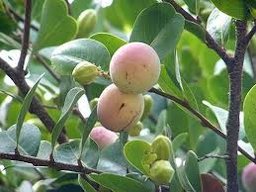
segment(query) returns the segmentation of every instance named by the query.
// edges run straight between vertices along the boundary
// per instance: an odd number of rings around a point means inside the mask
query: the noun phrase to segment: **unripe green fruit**
[[[160,60],[157,54],[153,48],[146,44],[141,42],[132,42],[134,43],[129,43],[119,48],[114,54],[111,60],[110,65],[110,75],[113,82],[122,92],[127,93],[134,93],[139,94],[148,91],[153,85],[157,83],[160,73]]]
[[[123,131],[127,131],[136,124],[139,120],[142,114],[144,106],[143,97],[141,94],[137,95],[133,94],[126,94],[122,92],[113,84],[111,84],[103,91],[99,98],[97,108],[97,112],[100,123],[105,127],[110,130],[117,132]]]
[[[139,136],[140,132],[143,128],[143,124],[139,121],[135,126],[130,129],[129,128],[128,134],[131,136]]]
[[[33,191],[36,192],[46,192],[47,191],[47,187],[43,181],[41,180],[37,182],[33,185]]]
[[[93,128],[90,133],[90,138],[98,145],[99,149],[102,149],[112,144],[116,141],[118,137],[117,134],[101,126],[98,126]]]
[[[89,103],[91,109],[92,109],[96,106],[97,106],[99,98],[96,98],[92,99]]]
[[[166,184],[170,183],[170,182],[173,177],[175,171],[174,170],[171,165],[169,161],[164,160],[160,160],[153,163],[150,169],[150,173],[149,176],[151,180],[152,180],[159,185]]]
[[[88,37],[91,32],[92,32],[96,25],[97,19],[97,14],[95,10],[91,9],[86,9],[88,10],[83,11],[79,16],[77,20],[78,24],[78,30],[77,37],[80,38],[84,37]]]
[[[144,95],[144,109],[143,114],[141,118],[141,120],[142,120],[150,114],[153,104],[154,100],[153,102],[153,98],[149,95]]]
[[[243,185],[247,192],[255,192],[256,188],[256,164],[255,164],[251,162],[251,163],[248,164],[244,169],[242,173],[242,181]]]
[[[87,85],[93,82],[100,73],[96,65],[93,64],[87,61],[83,61],[77,65],[76,66],[73,70],[72,75],[76,81],[82,85]]]
[[[169,160],[169,159],[171,155],[172,146],[170,145],[172,145],[170,139],[167,137],[162,135],[158,135],[160,136],[157,136],[154,140],[151,145],[151,148],[152,152],[157,154],[157,160]]]

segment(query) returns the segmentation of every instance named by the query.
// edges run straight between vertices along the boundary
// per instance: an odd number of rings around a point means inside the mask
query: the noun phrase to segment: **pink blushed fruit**
[[[134,43],[129,43],[119,48],[114,54],[111,60],[110,65],[110,75],[113,82],[122,92],[127,93],[137,93],[137,94],[145,92],[149,90],[153,85],[157,83],[160,73],[160,60],[157,54],[153,48],[146,44],[141,42],[132,42]]]
[[[122,92],[113,84],[107,86],[100,96],[97,107],[97,114],[100,122],[103,126],[112,131],[117,132],[124,131],[128,131],[132,127],[136,125],[140,118],[143,112],[144,104],[143,98],[142,94],[126,94]]]
[[[98,145],[99,149],[103,149],[103,148],[108,146],[112,144],[116,141],[118,137],[117,134],[101,126],[98,126],[93,128],[90,133],[90,138]]]
[[[247,192],[255,192],[256,190],[256,164],[255,164],[251,162],[251,163],[248,164],[244,169],[242,175],[242,181],[243,185]]]

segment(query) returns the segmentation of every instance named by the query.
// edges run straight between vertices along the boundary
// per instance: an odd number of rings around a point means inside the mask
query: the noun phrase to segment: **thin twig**
[[[36,58],[45,68],[52,76],[59,84],[60,82],[60,77],[50,68],[48,64],[43,57],[37,54],[35,56]]]
[[[27,156],[19,154],[0,153],[0,159],[20,161],[33,164],[35,166],[44,166],[49,167],[49,166],[57,170],[62,170],[69,171],[86,174],[93,173],[101,173],[100,171],[87,167],[84,166],[82,167],[78,165],[72,164],[67,164],[59,162],[53,161],[55,162],[50,162],[50,160],[42,159],[36,158],[38,157]]]
[[[191,107],[186,101],[179,99],[179,98],[169,94],[163,92],[154,88],[153,88],[148,91],[164,97],[171,100],[180,105],[186,109],[190,112],[201,121],[201,123],[203,126],[208,128],[215,132],[216,134],[225,139],[227,139],[226,135],[219,129],[215,126],[205,117],[200,113]],[[239,146],[238,145],[238,150],[248,159],[253,162],[256,163],[256,159],[243,149]]]
[[[229,156],[227,155],[211,154],[208,154],[203,156],[199,158],[198,157],[198,161],[202,161],[206,159],[212,158],[221,159],[225,159],[225,160],[229,158]]]
[[[18,70],[22,73],[24,74],[24,65],[28,50],[29,46],[30,27],[31,18],[31,14],[32,2],[31,0],[26,0],[25,3],[25,15],[24,28],[22,41],[22,45],[20,57],[18,62],[17,69]]]
[[[248,44],[255,34],[256,32],[256,25],[254,25],[250,31],[246,36],[245,39],[246,37],[246,43]]]
[[[224,48],[219,45],[205,29],[205,38],[206,42],[205,42],[207,46],[215,51],[222,59],[226,64],[227,66],[228,69],[231,62],[231,58],[227,53]],[[191,22],[201,26],[201,21],[195,18],[189,13],[186,11],[178,4],[173,0],[164,0],[164,1],[169,3],[174,7],[176,11],[182,15],[185,19]]]

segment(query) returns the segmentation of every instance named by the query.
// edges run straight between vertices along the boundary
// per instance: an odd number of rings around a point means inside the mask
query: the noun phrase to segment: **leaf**
[[[201,174],[202,184],[203,188],[202,192],[225,192],[224,188],[219,180],[215,177],[210,174]]]
[[[57,72],[61,73],[62,74],[71,74],[74,67],[79,63],[83,61],[88,61],[95,64],[95,65],[99,66],[104,70],[108,70],[108,66],[110,61],[110,54],[106,47],[101,43],[95,40],[89,39],[78,39],[66,43],[62,45],[55,49],[51,57],[51,61],[55,68]]]
[[[211,13],[209,17],[208,18],[206,28],[209,33],[217,43],[223,46],[224,46],[228,38],[228,35],[229,33],[232,20],[233,19],[229,16],[221,12],[216,8],[215,8]]]
[[[105,45],[108,50],[111,56],[112,55],[113,55],[117,49],[121,47],[122,46],[127,43],[126,41],[120,38],[109,33],[98,33],[93,35],[89,38],[92,39],[96,40],[98,41]]]
[[[255,101],[256,95],[256,85],[254,85],[247,94],[245,98],[243,106],[244,116],[244,120],[245,132],[248,140],[251,144],[254,150],[256,150],[256,123],[255,119],[256,111],[256,99]]]
[[[85,144],[91,131],[95,124],[97,120],[97,107],[95,107],[92,111],[89,117],[86,122],[84,129],[82,132],[82,137],[80,147],[80,157],[82,156],[82,152],[84,151]]]
[[[185,164],[185,171],[188,179],[195,190],[196,191],[201,191],[201,181],[199,169],[198,160],[197,156],[194,152],[190,150],[187,154],[187,156]]]
[[[94,0],[74,0],[71,5],[71,11],[72,15],[76,18],[78,18],[78,17],[82,11],[87,10],[85,9],[91,8],[92,4],[92,1]]]
[[[190,11],[193,11],[191,12],[195,14],[198,15],[199,9],[199,0],[184,0],[184,1],[187,5]]]
[[[184,28],[184,22],[185,24],[184,18],[180,14],[176,14],[175,10],[170,4],[166,3],[156,3],[148,8],[143,10],[138,16],[136,20],[131,34],[130,41],[131,42],[137,41],[141,41],[150,45],[155,49],[161,59],[165,58],[166,55],[174,50],[182,32]]]
[[[51,143],[49,141],[43,140],[40,142],[40,145],[38,150],[37,157],[40,159],[45,159],[49,160],[50,155],[52,151]]]
[[[214,114],[217,119],[218,122],[222,131],[226,134],[227,130],[226,129],[226,125],[228,117],[228,111],[224,109],[213,105],[207,101],[203,101],[203,104],[209,107]],[[239,139],[243,139],[245,136],[244,119],[244,113],[242,112],[240,112],[240,124],[239,135]]]
[[[85,92],[83,89],[76,87],[74,88],[73,88],[68,92],[66,97],[65,100],[64,105],[62,109],[61,115],[59,119],[55,125],[52,131],[52,140],[51,144],[53,149],[59,136],[65,123],[69,116],[72,111],[73,107],[74,107],[78,100]]]
[[[75,37],[77,30],[77,24],[75,20],[70,16],[68,15],[68,11],[66,3],[64,0],[45,0],[43,7],[40,24],[41,24],[37,39],[33,46],[33,50],[36,51],[43,48],[51,46],[59,45],[68,41]]]
[[[218,9],[223,12],[232,17],[237,18],[235,19],[245,20],[248,14],[248,9],[247,11],[246,5],[244,1],[245,0],[224,0],[226,1],[218,0],[211,0]]]
[[[193,22],[191,22],[187,20],[185,20],[185,27],[184,25],[185,30],[186,30],[193,34],[194,35],[203,42],[205,42],[205,33],[206,35],[204,28],[201,26]]]
[[[104,9],[106,17],[108,21],[113,26],[119,29],[125,30],[129,30],[132,27],[137,16],[143,9],[157,2],[155,1],[157,0],[139,0],[141,1],[135,0],[131,0],[127,1],[123,0],[114,0],[111,5],[112,6],[107,7]]]
[[[178,135],[173,139],[172,143],[173,151],[175,152],[180,148],[183,143],[185,143],[185,142],[188,138],[188,133],[182,133]]]
[[[195,190],[189,181],[183,166],[179,167],[177,167],[176,170],[177,176],[181,185],[184,189],[187,192],[196,192]]]
[[[81,175],[78,175],[78,182],[79,184],[85,192],[98,192],[90,185],[92,184],[89,184],[86,180],[81,177]]]
[[[147,170],[145,170],[143,163],[144,157],[145,159],[146,152],[150,151],[151,148],[149,143],[146,142],[141,140],[134,140],[125,144],[124,149],[123,149],[125,157],[130,164],[134,167],[140,171],[145,174],[147,174]]]
[[[54,149],[53,157],[56,162],[60,162],[62,163],[75,165],[79,164],[77,162],[79,158],[80,152],[80,140],[76,139],[75,140],[71,140],[70,142],[62,144],[58,146]],[[91,140],[88,140],[86,147],[84,149],[83,154],[81,157],[81,159],[82,163],[86,164],[86,166],[90,167],[95,168],[98,162],[99,157],[99,153],[97,145]]]
[[[177,85],[173,82],[168,73],[165,66],[163,65],[161,65],[161,71],[160,76],[158,82],[159,85],[162,90],[167,93],[172,94],[178,97],[183,98],[183,95],[181,91]]]
[[[90,174],[90,177],[96,182],[110,189],[114,192],[150,192],[147,187],[146,188],[143,184],[136,180],[132,179],[128,177],[106,173],[101,173],[103,174]]]
[[[123,146],[120,141],[118,141],[113,144],[105,148],[101,151],[100,159],[98,164],[97,169],[101,171],[114,173],[121,174],[126,174],[127,172],[128,163],[127,162],[124,156],[123,151]]]
[[[26,123],[24,123],[21,130],[20,135],[19,144],[18,148],[20,153],[26,155],[30,155],[35,156],[37,153],[40,143],[41,138],[41,134],[39,130],[39,128],[34,125]],[[16,138],[16,125],[12,125],[7,131],[4,131],[0,132],[0,153],[15,153],[16,145],[17,147]]]
[[[188,102],[194,109],[199,110],[196,98],[195,97],[189,86],[184,79],[182,79],[183,93],[184,97],[186,98]]]
[[[37,80],[33,86],[29,91],[25,97],[23,101],[23,104],[21,109],[19,113],[19,115],[17,121],[16,136],[17,144],[18,146],[20,134],[24,120],[25,120],[26,113],[28,112],[30,106],[35,93],[37,87],[40,81],[44,75],[43,73]]]

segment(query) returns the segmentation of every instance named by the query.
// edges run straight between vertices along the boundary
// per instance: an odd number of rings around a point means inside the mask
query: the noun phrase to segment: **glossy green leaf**
[[[77,162],[79,158],[80,154],[80,140],[76,139],[77,140],[72,140],[67,143],[62,144],[58,146],[54,149],[53,157],[56,162],[60,162],[63,163],[76,165],[78,164]],[[99,156],[99,152],[96,143],[91,140],[88,140],[87,144],[84,148],[83,155],[81,156],[81,160],[86,166],[94,168],[96,167],[98,162]]]
[[[86,122],[84,129],[82,132],[82,137],[80,147],[80,156],[81,156],[83,151],[84,151],[85,144],[91,131],[95,124],[97,120],[97,107],[95,107],[92,111],[89,117]]]
[[[113,0],[112,5],[104,9],[108,22],[113,26],[120,29],[124,30],[128,30],[132,27],[137,16],[143,9],[157,2],[156,0],[139,0],[141,1],[135,0],[131,0],[127,1],[123,0]]]
[[[64,44],[55,49],[52,55],[51,60],[52,64],[53,64],[56,71],[62,74],[71,74],[74,67],[79,63],[83,61],[88,61],[95,64],[100,67],[104,70],[108,70],[108,66],[110,61],[110,54],[106,47],[101,43],[95,40],[91,39],[77,39]]]
[[[217,42],[222,46],[224,46],[228,38],[229,30],[230,32],[230,27],[232,23],[232,18],[229,16],[223,13],[216,8],[215,8],[211,13],[209,17],[208,18],[206,28],[209,33],[213,38],[213,39]]]
[[[118,141],[111,145],[107,147],[102,150],[97,168],[99,170],[104,172],[108,172],[120,174],[126,174],[128,166],[128,164],[124,156],[123,151],[123,147],[122,143],[118,140]]]
[[[71,11],[72,15],[76,18],[78,18],[78,17],[82,11],[87,10],[85,9],[91,8],[93,0],[74,0],[71,5]]]
[[[43,139],[40,143],[39,149],[38,150],[37,157],[41,159],[47,159],[47,161],[50,157],[50,155],[52,151],[51,143],[48,141],[44,140]]]
[[[235,19],[245,20],[248,14],[248,11],[245,3],[244,0],[224,0],[226,1],[220,0],[211,0],[219,10],[223,12],[232,17],[237,18]]]
[[[184,0],[184,1],[187,5],[190,11],[195,14],[198,15],[199,9],[199,0]]]
[[[89,184],[86,180],[81,177],[81,175],[78,175],[78,182],[79,184],[85,192],[98,192],[90,185],[92,184]]]
[[[90,177],[96,182],[110,189],[114,192],[150,192],[148,189],[148,188],[138,181],[128,177],[117,175],[107,173],[103,173],[98,175],[96,174],[90,174]]]
[[[198,106],[197,101],[194,94],[190,88],[189,86],[184,79],[182,79],[183,93],[184,97],[186,98],[188,102],[194,109],[199,110]]]
[[[161,65],[161,71],[160,76],[158,82],[159,85],[162,90],[167,93],[172,94],[181,98],[183,98],[183,95],[180,89],[173,81],[170,77],[167,71],[165,66],[163,65]]]
[[[183,166],[179,167],[177,167],[176,170],[177,176],[181,185],[185,191],[194,192],[198,192],[196,191],[195,190],[188,179],[187,175],[186,174],[185,170]]]
[[[195,190],[196,191],[201,191],[202,189],[202,187],[200,175],[198,161],[197,155],[192,151],[189,151],[187,154],[187,156],[185,164],[185,171],[188,179]]]
[[[31,12],[32,18],[33,18],[38,21],[40,21],[42,11],[43,5],[45,1],[46,0],[32,0],[32,14]]]
[[[132,33],[130,38],[130,42],[141,41],[146,43],[152,46],[156,51],[161,59],[165,58],[166,55],[174,50],[182,32],[183,31],[185,22],[183,17],[179,14],[176,14],[175,10],[170,4],[166,3],[157,3],[146,9],[141,12],[137,18],[134,25]]]
[[[255,101],[256,95],[256,85],[254,85],[247,94],[245,98],[243,106],[244,116],[244,120],[245,132],[248,140],[251,144],[255,151],[256,149],[256,123],[255,119],[256,111],[256,99]]]
[[[195,23],[191,22],[187,20],[185,20],[185,27],[184,25],[185,30],[189,31],[191,33],[201,40],[201,41],[205,42],[205,35],[206,33],[203,27]]]
[[[44,75],[43,73],[37,80],[33,86],[29,91],[25,97],[23,101],[23,104],[17,120],[16,136],[17,142],[17,146],[19,142],[19,140],[20,134],[24,120],[25,120],[25,117],[28,111],[30,106],[35,93],[37,87],[40,81]]]
[[[26,155],[30,155],[35,156],[37,153],[40,143],[41,138],[41,134],[39,128],[34,125],[26,123],[23,123],[22,128],[20,133],[19,144],[18,148],[20,153]],[[7,131],[4,131],[0,132],[0,153],[15,153],[16,145],[17,147],[16,138],[16,125],[11,126]]]
[[[185,142],[188,138],[188,133],[182,133],[178,135],[173,139],[172,144],[174,152],[176,152],[181,146],[181,145],[185,143]]]
[[[127,43],[126,41],[120,38],[109,33],[99,33],[92,35],[90,38],[98,41],[105,45],[108,50],[111,56],[112,55],[113,55],[117,49],[121,47],[122,46]]]
[[[67,95],[65,99],[64,105],[62,109],[61,115],[59,119],[55,125],[52,131],[52,147],[53,149],[59,136],[66,121],[71,113],[73,108],[77,102],[78,100],[85,92],[83,89],[76,87],[72,89],[67,93]]]
[[[203,104],[209,107],[212,111],[216,117],[222,131],[226,134],[227,130],[226,129],[226,125],[228,117],[228,111],[222,108],[215,106],[210,103],[206,101],[203,101]],[[240,112],[240,124],[239,135],[239,139],[243,139],[245,136],[244,119],[244,113],[242,112]]]
[[[140,140],[133,140],[135,141],[131,141],[125,144],[124,149],[124,153],[125,157],[132,166],[133,166],[140,171],[145,174],[147,174],[147,170],[145,170],[143,163],[143,161],[147,152],[149,152],[151,147],[150,148],[150,144],[144,141]]]
[[[68,15],[68,11],[66,3],[64,0],[45,0],[43,7],[40,24],[40,28],[37,39],[34,45],[33,44],[33,49],[34,51],[38,51],[40,49],[51,46],[59,45],[74,38],[76,34],[77,30],[77,25],[76,21],[72,17]]]

